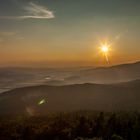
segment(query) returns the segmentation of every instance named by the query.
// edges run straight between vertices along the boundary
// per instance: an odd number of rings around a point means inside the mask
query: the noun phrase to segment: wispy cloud
[[[38,5],[32,2],[31,2],[23,8],[26,14],[25,15],[17,16],[0,16],[0,19],[48,19],[55,18],[53,11],[51,11],[46,7]]]
[[[11,36],[15,36],[16,34],[16,32],[11,32],[13,31],[9,32],[5,31],[6,32],[0,32],[0,36],[4,37]]]
[[[4,32],[0,32],[0,43],[3,42],[8,39],[9,40],[11,38],[15,37],[17,33],[12,31],[11,32],[9,31],[2,31]]]
[[[3,31],[1,32],[0,33],[0,43],[3,42],[13,40],[23,40],[24,38],[25,37],[21,36],[19,32],[15,31]]]

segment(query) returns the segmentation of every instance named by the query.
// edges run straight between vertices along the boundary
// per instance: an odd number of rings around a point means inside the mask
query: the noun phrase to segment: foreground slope
[[[91,84],[87,84],[63,86],[48,86],[44,85],[32,87],[27,87],[15,89],[4,93],[0,95],[0,113],[1,115],[8,114],[26,114],[33,115],[50,112],[57,111],[64,111],[85,110],[101,110],[105,111],[122,110],[140,110],[140,80],[130,82],[126,83],[115,84],[109,85]],[[39,106],[39,102],[43,99],[47,100],[44,104],[40,105]]]

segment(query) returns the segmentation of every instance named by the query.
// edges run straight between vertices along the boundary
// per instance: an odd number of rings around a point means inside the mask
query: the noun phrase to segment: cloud
[[[2,31],[4,32],[0,32],[0,43],[3,42],[13,40],[21,40],[26,39],[22,36],[21,36],[19,32],[15,31],[16,32],[12,31]]]
[[[16,34],[16,32],[10,32],[4,31],[6,32],[0,32],[0,36],[6,37],[11,36],[15,36]]]
[[[52,11],[51,11],[47,8],[43,6],[38,5],[32,2],[31,2],[23,8],[26,14],[21,16],[0,16],[0,19],[48,19],[55,18],[55,17]]]
[[[22,36],[20,36],[15,38],[18,40],[22,40],[26,39]]]
[[[16,36],[17,32],[9,31],[2,31],[4,32],[0,32],[0,43],[6,41],[4,40],[8,40]]]

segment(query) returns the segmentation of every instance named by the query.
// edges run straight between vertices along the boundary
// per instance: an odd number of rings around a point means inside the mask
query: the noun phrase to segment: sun
[[[103,53],[107,53],[109,50],[109,46],[105,45],[104,44],[101,48],[101,50]]]
[[[104,43],[102,43],[100,47],[100,50],[103,54],[105,58],[107,63],[109,64],[109,57],[108,56],[110,52],[110,46],[112,46],[107,43],[102,44]]]

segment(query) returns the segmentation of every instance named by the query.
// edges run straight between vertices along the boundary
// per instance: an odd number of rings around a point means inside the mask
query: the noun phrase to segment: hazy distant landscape
[[[91,83],[106,84],[116,83],[123,82],[127,82],[133,80],[140,79],[140,62],[136,62],[138,63],[123,64],[110,67],[88,68],[90,67],[74,68],[0,68],[0,92],[13,89],[19,87],[31,86],[36,85],[52,85],[57,86],[75,84]]]
[[[1,82],[2,86],[0,87],[6,87],[9,91],[0,94],[0,114],[2,115],[6,114],[19,115],[23,114],[29,116],[40,114],[45,114],[50,112],[67,111],[91,110],[98,111],[131,111],[140,110],[140,105],[139,101],[140,95],[140,79],[140,63],[138,62],[136,63],[126,64],[109,67],[104,68],[80,69],[70,69],[72,70],[64,69],[31,69],[23,68],[11,69],[5,70],[3,74],[1,69],[1,76],[3,80]],[[46,102],[42,106],[38,106],[38,102],[44,99]]]

